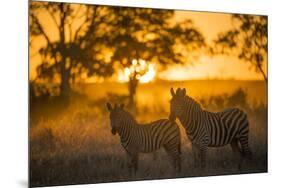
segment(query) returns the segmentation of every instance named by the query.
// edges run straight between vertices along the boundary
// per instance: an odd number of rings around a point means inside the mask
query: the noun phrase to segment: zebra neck
[[[198,119],[200,116],[200,111],[197,109],[186,108],[180,116],[179,119],[181,123],[185,128],[188,134],[192,135],[198,127],[199,120]]]
[[[137,126],[136,122],[132,121],[125,121],[125,123],[124,121],[118,130],[119,135],[120,135],[121,141],[123,144],[125,148],[130,142],[132,137],[132,132],[133,132],[132,130]]]

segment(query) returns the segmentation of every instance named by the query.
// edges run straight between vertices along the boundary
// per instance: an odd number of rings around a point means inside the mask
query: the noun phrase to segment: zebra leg
[[[132,157],[130,153],[127,152],[127,160],[128,172],[131,177],[133,170],[133,168]]]
[[[194,164],[194,168],[197,168],[199,165],[199,159],[198,161],[199,157],[199,149],[197,145],[196,144],[192,144],[192,151]]]
[[[207,147],[202,147],[200,150],[200,167],[201,169],[205,169],[206,165],[206,157]]]
[[[180,142],[178,148],[177,146],[177,150],[176,152],[171,155],[173,155],[172,157],[174,161],[174,165],[175,163],[174,167],[176,171],[176,174],[179,175],[181,171],[181,155]]]
[[[179,155],[178,158],[176,160],[176,168],[177,174],[180,174],[181,170],[181,158]]]
[[[181,168],[180,165],[181,167],[180,159],[179,146],[178,148],[177,144],[170,144],[172,145],[168,144],[170,145],[164,145],[164,148],[167,153],[168,154],[172,161],[172,165],[178,175],[179,171],[180,173]]]
[[[177,172],[180,173],[181,171],[181,144],[179,141],[178,147],[177,162],[177,166],[176,164],[177,168]]]
[[[251,150],[249,146],[248,140],[248,136],[242,136],[244,137],[240,137],[239,140],[241,145],[243,157],[247,158],[248,159],[252,159],[252,154]]]
[[[127,163],[130,176],[133,175],[135,175],[137,170],[138,164],[138,154],[134,154],[127,152],[128,159],[128,163]]]
[[[237,155],[239,155],[238,170],[241,171],[242,156],[242,152],[240,148],[238,143],[238,139],[233,139],[231,143],[230,142],[231,148],[232,150],[235,155],[239,154]]]
[[[173,156],[173,164],[175,165],[173,165],[176,172],[177,177],[179,174],[180,176],[181,168],[181,158],[179,154],[175,156]]]
[[[252,154],[251,150],[249,146],[248,139],[248,135],[244,135],[246,136],[241,136],[239,139],[239,141],[241,145],[241,153],[242,155],[240,165],[243,163],[245,159],[251,160],[252,158]],[[240,170],[241,170],[241,166],[240,166],[239,169]]]
[[[156,161],[157,159],[157,152],[155,150],[153,153],[153,161]]]
[[[133,172],[135,176],[138,169],[138,154],[135,154],[133,157]]]
[[[239,131],[240,135],[239,137],[239,141],[241,145],[241,148],[243,157],[247,158],[248,159],[252,159],[252,155],[251,148],[250,150],[248,139],[249,141],[249,122],[247,121],[242,127],[241,125],[241,130]]]
[[[238,144],[238,140],[237,139],[233,139],[230,144],[231,146],[231,148],[234,154],[240,153],[241,151]]]

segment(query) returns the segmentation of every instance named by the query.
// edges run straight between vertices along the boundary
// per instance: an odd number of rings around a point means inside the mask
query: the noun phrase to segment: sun
[[[144,60],[140,59],[138,60],[134,59],[130,67],[127,67],[118,71],[118,76],[117,80],[120,82],[128,82],[131,76],[134,76],[132,75],[136,74],[136,79],[139,80],[140,83],[147,83],[153,81],[156,75],[156,73],[155,64],[149,63],[148,63]]]
[[[153,80],[155,77],[156,73],[155,69],[155,65],[153,64],[149,64],[148,66],[148,70],[144,75],[140,77],[139,81],[142,83],[147,83],[153,81]]]

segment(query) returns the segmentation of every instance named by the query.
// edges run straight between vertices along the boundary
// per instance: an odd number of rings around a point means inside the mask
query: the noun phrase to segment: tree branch
[[[50,38],[48,36],[44,30],[41,24],[36,16],[32,14],[30,14],[31,17],[37,26],[41,33],[45,39],[47,43],[47,47],[48,45],[51,49],[51,51],[54,52],[55,50],[52,45],[51,42]],[[58,63],[56,58],[55,55],[53,55],[53,53],[52,52],[53,57],[54,57],[55,63]]]
[[[268,79],[264,71],[260,65],[257,66],[263,77],[266,82],[268,81]]]
[[[72,40],[72,23],[70,23],[68,24],[69,32],[69,41],[71,44]]]
[[[72,21],[73,22],[75,20],[78,14],[79,13],[82,6],[83,5],[79,5],[79,7],[78,7],[76,12],[72,17],[71,15]],[[81,17],[85,15],[83,15],[81,16],[79,16],[78,19],[83,18]]]
[[[74,35],[74,39],[75,41],[78,37],[80,31],[83,27],[85,24],[85,22],[86,24],[88,20],[89,22],[88,14],[89,10],[87,6],[86,17],[86,18],[84,22],[79,26]]]
[[[47,42],[47,45],[51,47],[52,49],[51,42],[48,36],[44,30],[41,24],[36,16],[32,14],[30,14],[30,15],[35,23],[38,27],[38,28],[40,31],[42,35],[43,35]]]
[[[59,25],[54,15],[54,13],[53,15],[47,7],[45,7],[45,8],[51,17],[57,27],[59,28]]]
[[[86,16],[86,20],[80,25],[75,34],[74,39],[75,40],[76,40],[79,34],[79,33],[81,30],[89,20],[90,20],[88,16],[89,12],[89,7],[87,7]],[[88,27],[90,28],[94,26],[95,24],[95,20],[97,13],[97,5],[96,7],[95,5],[94,10],[92,21],[90,26]],[[86,33],[85,37],[87,35]]]

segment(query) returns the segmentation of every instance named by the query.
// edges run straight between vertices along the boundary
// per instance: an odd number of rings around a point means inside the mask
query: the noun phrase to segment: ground
[[[237,169],[238,156],[234,156],[229,145],[219,148],[209,148],[207,154],[207,167],[203,171],[194,166],[190,142],[186,136],[182,126],[178,123],[181,129],[182,143],[182,171],[177,177],[163,148],[153,154],[140,154],[139,169],[135,176],[130,176],[126,164],[126,154],[120,143],[119,137],[111,135],[108,112],[105,105],[106,101],[115,102],[126,102],[126,85],[110,83],[106,85],[99,84],[76,86],[76,92],[80,93],[73,95],[70,102],[65,103],[61,100],[43,98],[31,103],[30,110],[30,168],[31,186],[38,186],[109,182],[182,177],[187,177],[246,173],[267,172],[267,104],[266,87],[264,82],[238,82],[230,81],[226,83],[217,81],[210,87],[209,83],[203,82],[199,84],[194,82],[184,83],[156,83],[140,85],[137,96],[137,111],[135,115],[137,120],[142,123],[149,122],[162,118],[167,118],[169,114],[169,88],[172,86],[176,87],[180,85],[187,88],[188,93],[201,103],[204,108],[213,111],[217,111],[235,105],[246,111],[250,124],[250,143],[253,153],[253,160],[245,162],[241,171]]]

